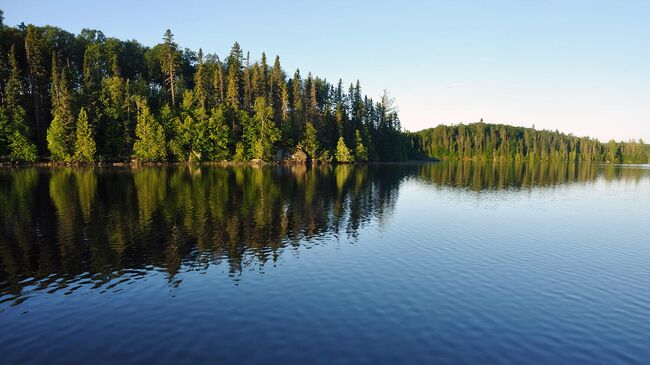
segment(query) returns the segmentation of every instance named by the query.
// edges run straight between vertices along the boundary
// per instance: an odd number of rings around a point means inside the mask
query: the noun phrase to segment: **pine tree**
[[[5,88],[5,102],[6,106],[12,113],[18,107],[20,107],[20,99],[22,92],[22,80],[15,49],[15,45],[12,45],[8,56],[9,58],[10,73]]]
[[[83,64],[82,103],[84,105],[90,121],[94,129],[96,129],[96,124],[100,110],[100,106],[101,86],[104,75],[102,60],[102,50],[99,44],[93,43],[86,48],[84,53]]]
[[[100,157],[105,159],[118,158],[125,158],[130,156],[130,150],[132,142],[132,134],[134,128],[130,119],[130,104],[128,80],[126,81],[120,77],[120,72],[114,57],[112,72],[112,76],[102,80],[102,87],[99,98],[101,113],[99,120],[96,136],[98,146],[97,151]]]
[[[247,156],[255,159],[270,160],[272,157],[272,153],[274,145],[279,139],[279,133],[272,119],[273,113],[272,108],[264,97],[258,97],[255,102],[254,111],[254,117],[244,119],[247,121],[244,127],[244,133],[243,137],[247,150]]]
[[[335,157],[337,162],[344,163],[354,162],[353,161],[353,157],[345,144],[343,137],[340,137],[337,144]]]
[[[53,119],[47,131],[47,136],[48,148],[53,160],[59,162],[69,162],[73,156],[74,138],[74,118],[72,110],[72,97],[68,85],[66,73],[66,69],[59,70],[56,53],[53,53],[52,64],[52,88],[51,92],[52,100],[52,111]]]
[[[34,126],[37,144],[38,149],[42,149],[44,144],[42,120],[43,106],[43,98],[46,86],[46,73],[43,67],[43,63],[41,50],[42,44],[38,30],[34,25],[28,25],[25,38],[25,49],[29,73],[28,74],[29,90],[32,100],[34,115]]]
[[[10,137],[10,142],[9,147],[11,151],[9,156],[12,161],[19,161],[32,162],[36,161],[37,157],[37,151],[35,145],[21,133],[15,130]],[[15,114],[14,118],[18,117]]]
[[[216,98],[217,103],[224,103],[226,100],[226,87],[225,71],[221,62],[217,58],[214,75],[213,85],[214,91]]]
[[[163,161],[166,157],[165,137],[163,128],[154,118],[151,114],[148,106],[146,102],[143,98],[136,98],[137,110],[136,140],[133,147],[134,153],[134,157],[140,161]]]
[[[274,110],[274,119],[277,121],[281,121],[283,112],[282,102],[283,94],[285,87],[285,74],[284,76],[280,63],[280,59],[277,55],[270,75],[270,83],[269,87],[270,91],[270,98],[272,106]]]
[[[205,66],[203,60],[203,54],[202,49],[199,49],[198,55],[198,59],[197,70],[195,74],[194,80],[195,84],[194,93],[198,101],[199,107],[207,110],[209,107],[208,103],[209,97],[211,93],[210,86],[208,71]]]
[[[368,152],[366,148],[363,143],[359,130],[355,130],[355,145],[356,143],[354,158],[355,156],[355,161],[364,162],[368,161]]]
[[[25,121],[25,112],[20,103],[20,99],[22,92],[22,80],[16,55],[15,46],[12,45],[9,55],[10,72],[6,87],[5,94],[6,110],[7,116],[3,117],[6,121],[0,131],[0,133],[4,132],[5,136],[1,138],[7,141],[9,145],[9,156],[12,161],[35,161],[37,157],[36,148],[33,143],[29,140],[29,128]]]
[[[74,161],[76,162],[87,163],[94,162],[95,158],[96,148],[92,130],[89,125],[87,111],[82,107],[79,113],[76,128],[76,135],[74,153]]]
[[[208,158],[213,161],[227,160],[230,156],[228,147],[230,139],[230,131],[227,123],[225,107],[223,105],[211,111],[211,115],[208,121],[208,143],[207,148]]]
[[[293,137],[292,139],[296,141],[299,140],[303,133],[303,127],[305,122],[304,117],[304,109],[302,86],[302,82],[299,69],[298,68],[294,74],[292,82],[292,91],[291,95],[292,101],[291,115],[292,123]]]
[[[242,106],[241,91],[243,87],[242,83],[243,77],[242,63],[243,61],[243,53],[238,43],[236,41],[232,47],[227,61],[228,65],[227,89],[227,93],[226,97],[229,105],[232,109],[237,110]]]
[[[315,128],[311,122],[307,122],[305,129],[304,138],[302,144],[304,150],[312,160],[316,160],[318,155],[317,156],[319,145],[318,147],[318,142]]]
[[[204,113],[202,108],[196,108],[196,101],[194,95],[191,91],[186,91],[183,96],[182,113],[174,119],[173,126],[172,138],[169,144],[170,150],[176,159],[180,161],[186,161],[190,164],[194,158],[200,159],[201,155],[199,147],[201,144],[200,137],[204,136],[203,123],[199,118],[204,119]]]
[[[167,29],[163,38],[164,41],[162,45],[160,59],[161,67],[166,77],[165,82],[168,86],[171,97],[172,106],[175,106],[176,84],[176,75],[179,65],[178,45],[174,41],[173,35],[170,29]]]
[[[247,52],[246,60],[246,64],[244,68],[243,77],[244,82],[243,83],[243,89],[244,109],[250,110],[253,102],[253,92],[251,82],[251,69],[249,63],[249,55]]]
[[[258,96],[262,96],[268,99],[269,97],[269,86],[268,82],[269,74],[266,56],[264,52],[262,52],[261,60],[259,68],[260,68],[260,75],[259,86],[260,92]]]

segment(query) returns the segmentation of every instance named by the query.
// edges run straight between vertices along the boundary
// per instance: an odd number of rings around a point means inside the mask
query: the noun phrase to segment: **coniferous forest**
[[[2,108],[0,112],[0,156],[12,161],[35,161],[40,158],[67,163],[82,163],[102,161],[244,161],[254,159],[270,161],[289,157],[319,161],[385,161],[406,159],[407,151],[394,102],[386,93],[377,101],[363,95],[359,80],[348,86],[340,80],[333,84],[310,73],[304,74],[299,70],[289,73],[282,68],[279,55],[270,61],[265,54],[252,56],[235,43],[226,57],[184,49],[177,44],[170,29],[161,34],[161,43],[149,48],[133,40],[125,41],[107,37],[101,31],[85,29],[76,35],[56,27],[27,25],[10,27],[3,24],[0,30],[0,83]]]
[[[188,162],[211,161],[286,160],[329,162],[399,161],[408,159],[484,159],[593,161],[646,163],[650,154],[643,141],[601,143],[594,139],[535,129],[480,123],[438,127],[413,133],[402,131],[394,100],[385,91],[378,101],[363,95],[360,81],[345,86],[341,79],[334,83],[298,69],[290,73],[282,68],[279,56],[251,55],[235,43],[227,55],[206,54],[200,49],[196,52],[180,46],[169,29],[161,35],[161,43],[149,48],[133,40],[124,41],[106,36],[99,30],[84,29],[77,35],[53,26],[19,25],[15,27],[5,26],[0,12],[0,159],[13,162],[52,161],[62,163],[83,163],[117,161],[153,162],[174,161]]]
[[[554,131],[543,130],[505,125],[485,123],[481,122],[472,124],[447,126],[443,125],[413,133],[408,133],[411,154],[410,158],[461,159],[534,161],[581,161],[623,163],[649,163],[650,150],[643,140],[618,143],[612,140],[604,144],[595,139],[586,137],[578,137]]]

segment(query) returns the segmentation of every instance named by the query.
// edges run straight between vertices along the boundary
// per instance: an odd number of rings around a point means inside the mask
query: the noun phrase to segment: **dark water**
[[[650,363],[650,166],[601,166],[597,165],[440,163],[417,165],[342,166],[323,168],[196,168],[0,169],[0,362],[8,364],[135,363],[449,363],[578,364]]]

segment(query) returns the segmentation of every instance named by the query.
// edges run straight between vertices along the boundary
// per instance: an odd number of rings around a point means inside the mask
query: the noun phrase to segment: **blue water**
[[[324,167],[196,168],[13,169],[0,171],[0,362],[8,364],[133,363],[352,363],[609,364],[650,362],[650,166],[441,164]]]

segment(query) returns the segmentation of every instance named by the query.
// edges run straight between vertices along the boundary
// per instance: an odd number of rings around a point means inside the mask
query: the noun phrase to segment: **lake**
[[[442,162],[438,163],[311,167],[202,167],[0,168],[0,362],[4,364],[201,363],[287,364],[292,363],[455,363],[505,364],[650,363],[650,165],[601,165],[595,164]]]

